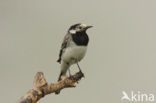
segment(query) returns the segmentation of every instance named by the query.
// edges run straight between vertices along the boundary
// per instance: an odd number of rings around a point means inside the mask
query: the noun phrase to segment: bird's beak
[[[87,26],[86,29],[94,27],[92,26]]]

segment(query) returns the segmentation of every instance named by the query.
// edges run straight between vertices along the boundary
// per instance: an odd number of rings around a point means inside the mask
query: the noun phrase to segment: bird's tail
[[[58,83],[60,81],[62,76],[65,75],[69,67],[70,67],[69,64],[68,64],[64,62],[62,62],[61,65],[61,71],[58,79]],[[59,91],[56,91],[55,94],[59,94],[60,93],[60,89]]]
[[[61,76],[65,74],[62,72],[61,72],[58,79],[58,83],[61,79]],[[60,92],[60,90],[59,90],[54,93],[58,95]]]
[[[61,72],[59,76],[58,81],[60,81],[62,76],[63,75],[66,73]]]

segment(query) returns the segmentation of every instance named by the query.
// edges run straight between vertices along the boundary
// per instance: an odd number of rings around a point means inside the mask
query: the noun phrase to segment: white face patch
[[[75,30],[71,30],[69,31],[71,34],[75,34],[77,32]]]
[[[87,27],[87,25],[85,24],[81,24],[82,27]]]

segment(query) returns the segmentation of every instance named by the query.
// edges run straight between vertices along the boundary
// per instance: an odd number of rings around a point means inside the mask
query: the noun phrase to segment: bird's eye
[[[82,28],[80,25],[79,29],[83,29]]]

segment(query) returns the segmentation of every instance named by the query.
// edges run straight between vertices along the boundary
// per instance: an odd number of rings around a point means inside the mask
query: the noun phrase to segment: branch
[[[22,97],[21,98],[19,102],[20,103],[35,103],[39,100],[46,95],[50,94],[51,93],[55,93],[57,91],[61,90],[65,88],[68,88],[75,87],[75,83],[76,83],[80,80],[82,79],[80,78],[84,77],[84,74],[81,72],[79,72],[75,74],[70,77],[66,77],[60,81],[54,84],[48,84],[45,79],[44,76],[45,75],[41,72],[38,72],[35,77],[34,79],[33,88],[31,89]]]

